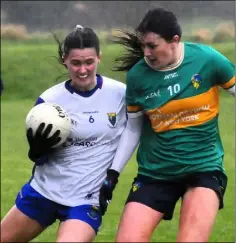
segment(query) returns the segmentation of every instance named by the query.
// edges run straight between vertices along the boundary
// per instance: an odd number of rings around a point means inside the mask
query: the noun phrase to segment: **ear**
[[[172,42],[175,43],[179,43],[180,39],[181,38],[177,35],[176,35],[172,38]]]
[[[65,57],[64,53],[61,57],[62,63],[66,62],[65,61]]]
[[[101,53],[98,55],[98,63],[100,63],[102,57],[101,54],[103,53],[99,52]]]
[[[62,60],[62,64],[68,69],[66,64],[65,61],[65,55],[63,53],[61,60]]]

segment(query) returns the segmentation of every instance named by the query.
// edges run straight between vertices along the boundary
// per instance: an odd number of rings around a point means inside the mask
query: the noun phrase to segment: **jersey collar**
[[[71,85],[71,79],[66,81],[65,83],[65,87],[71,94],[75,93],[83,97],[89,97],[93,95],[96,91],[97,89],[101,89],[102,88],[103,80],[101,75],[97,74],[96,73],[97,82],[96,86],[91,90],[87,91],[79,91],[72,86]]]

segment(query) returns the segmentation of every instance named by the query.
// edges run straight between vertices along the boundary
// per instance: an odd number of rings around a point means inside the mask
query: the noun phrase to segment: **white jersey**
[[[111,165],[122,133],[126,125],[126,116],[125,93],[126,86],[122,83],[103,76],[96,75],[103,81],[101,85],[91,96],[87,97],[82,96],[72,90],[68,80],[52,87],[44,92],[40,97],[43,101],[56,103],[66,110],[72,119],[72,130],[69,138],[66,144],[49,157],[49,162],[41,166],[36,166],[31,182],[31,186],[37,191],[45,197],[57,203],[67,206],[76,206],[84,204],[90,204],[99,205],[99,190],[106,175],[106,171]]]

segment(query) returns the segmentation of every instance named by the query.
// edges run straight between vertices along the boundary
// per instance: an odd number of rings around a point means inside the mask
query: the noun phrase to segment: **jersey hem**
[[[99,200],[88,200],[84,199],[76,200],[80,203],[67,203],[62,199],[63,200],[58,199],[54,199],[50,197],[45,193],[43,191],[33,180],[30,182],[30,186],[40,194],[47,199],[51,201],[59,204],[65,206],[72,207],[84,205],[94,205],[99,206]]]
[[[150,175],[150,173],[144,171],[138,170],[138,175],[141,175],[149,178],[152,179],[160,180],[165,181],[169,181],[179,179],[187,176],[193,173],[205,172],[214,171],[220,171],[226,175],[226,173],[224,167],[221,168],[217,167],[211,167],[211,168],[195,170],[193,171],[189,171],[185,173],[181,173],[181,174],[175,176],[171,175],[167,176],[158,176]]]

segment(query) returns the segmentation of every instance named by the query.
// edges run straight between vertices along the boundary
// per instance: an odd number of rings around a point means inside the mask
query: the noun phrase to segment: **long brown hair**
[[[115,64],[113,68],[114,71],[127,71],[131,69],[136,63],[144,57],[144,54],[142,49],[141,44],[138,39],[137,34],[134,32],[129,31],[125,30],[117,30],[117,34],[114,37],[113,42],[121,45],[125,48],[126,52],[123,56],[117,57],[115,60]]]

